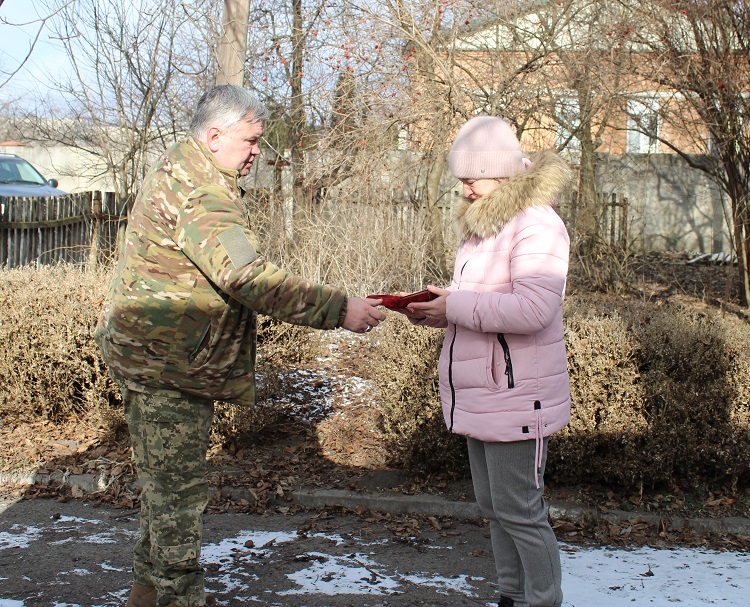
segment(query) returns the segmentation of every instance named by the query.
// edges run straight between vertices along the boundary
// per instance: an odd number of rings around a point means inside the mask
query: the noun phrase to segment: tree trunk
[[[443,235],[443,221],[442,214],[438,205],[439,201],[439,187],[446,163],[446,155],[438,151],[432,161],[426,182],[426,201],[429,219],[429,254],[435,265],[436,279],[447,279],[448,274],[446,265],[445,246]]]
[[[218,69],[216,79],[216,85],[230,84],[240,86],[244,85],[244,68],[247,45],[247,35],[249,8],[250,4],[249,0],[224,0],[224,6],[222,22],[222,33],[218,45]]]
[[[590,123],[583,120],[580,140],[581,144],[580,173],[575,232],[575,240],[581,251],[590,251],[597,241],[599,234],[600,201],[596,191],[595,172],[596,168],[595,145],[592,139]]]
[[[289,131],[291,152],[291,159],[293,182],[293,201],[295,209],[295,216],[299,213],[305,214],[311,211],[311,201],[305,190],[304,141],[306,122],[306,115],[303,96],[302,81],[304,66],[305,40],[303,29],[302,0],[293,0],[292,53],[290,80],[291,90],[290,110],[291,122]]]
[[[738,271],[742,286],[740,294],[742,301],[741,303],[746,306],[750,305],[750,212],[748,196],[739,194],[739,201],[733,201],[733,215],[735,246],[738,259]]]

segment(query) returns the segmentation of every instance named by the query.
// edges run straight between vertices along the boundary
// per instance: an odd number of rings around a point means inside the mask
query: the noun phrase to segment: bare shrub
[[[566,308],[566,340],[572,399],[570,424],[552,439],[547,468],[551,477],[562,482],[584,482],[593,480],[592,475],[617,484],[631,484],[639,478],[640,464],[638,454],[641,444],[640,438],[646,430],[646,420],[643,413],[643,397],[638,381],[637,347],[629,330],[627,321],[615,310],[603,310],[580,300],[567,299]]]
[[[384,435],[390,454],[392,464],[402,465],[419,473],[445,472],[452,476],[464,476],[468,470],[465,443],[465,439],[447,432],[441,408],[438,384],[437,361],[444,334],[443,330],[412,326],[403,315],[393,313],[380,326],[380,340],[373,364],[372,373],[382,395],[381,411],[383,416]]]
[[[266,316],[260,316],[258,323],[258,351],[256,367],[256,404],[252,406],[217,402],[211,431],[212,439],[215,443],[224,444],[229,440],[273,429],[289,412],[274,404],[275,397],[292,392],[294,388],[285,384],[284,379],[279,372],[280,366],[300,364],[311,360],[320,355],[321,349],[320,340],[314,338],[314,329],[281,322]]]
[[[641,375],[648,426],[642,464],[643,473],[647,482],[666,482],[689,486],[701,483],[727,482],[736,486],[740,478],[748,473],[749,462],[746,455],[750,450],[750,425],[748,421],[747,377],[750,366],[750,332],[747,325],[727,322],[715,313],[690,310],[674,306],[663,306],[654,311],[652,307],[640,306],[633,329],[641,349]]]
[[[111,379],[92,336],[111,278],[110,271],[100,268],[83,268],[71,265],[57,265],[0,270],[0,303],[4,309],[0,321],[0,381],[3,386],[0,396],[0,417],[6,421],[32,421],[42,419],[60,423],[79,418],[114,433],[125,427],[119,386]],[[277,422],[284,412],[266,403],[270,398],[291,389],[284,386],[278,372],[278,365],[301,363],[320,354],[320,346],[311,329],[282,323],[267,317],[259,318],[258,406],[250,407],[219,403],[212,432],[216,440],[223,441],[230,436],[262,431]]]
[[[574,285],[583,292],[597,292],[613,294],[622,294],[632,289],[633,275],[629,263],[629,256],[621,247],[610,245],[600,240],[592,238],[587,242],[585,247],[579,243],[572,248],[571,259],[569,285]]]
[[[577,295],[566,300],[565,321],[573,405],[570,425],[554,437],[548,461],[549,478],[571,483],[596,483],[619,488],[735,486],[747,480],[750,448],[750,327],[744,322],[702,307]],[[4,346],[0,351],[0,415],[5,423],[48,420],[58,424],[77,419],[112,432],[124,427],[119,390],[107,373],[91,334],[111,277],[103,270],[62,265],[0,271],[0,342]],[[427,474],[440,471],[456,477],[468,472],[463,438],[450,434],[445,427],[438,394],[437,361],[444,331],[412,326],[402,315],[392,313],[371,338],[379,340],[372,355],[371,372],[381,395],[382,430],[389,463]],[[313,330],[260,317],[257,407],[218,404],[213,436],[215,441],[271,430],[291,412],[288,405],[276,405],[298,389],[279,371],[286,365],[304,364],[320,354],[320,342]]]
[[[117,430],[124,422],[120,408],[119,389],[109,377],[92,337],[92,330],[97,320],[109,281],[106,271],[86,269],[71,265],[0,269],[0,299],[3,309],[0,321],[0,382],[3,386],[0,396],[0,414],[4,420],[28,421],[41,419],[59,422],[78,417]]]
[[[566,337],[572,397],[571,423],[552,439],[548,462],[548,476],[562,483],[600,484],[632,491],[648,487],[694,487],[720,484],[735,486],[748,475],[750,436],[750,328],[708,312],[671,305],[657,305],[629,300],[569,298],[566,304]],[[436,365],[443,332],[414,327],[398,315],[391,315],[384,325],[374,375],[382,393],[385,436],[394,460],[425,474],[439,469],[455,475],[466,471],[464,442],[448,434],[440,410]]]
[[[284,416],[284,412],[280,409],[265,405],[260,399],[254,406],[239,405],[223,402],[216,402],[213,422],[211,428],[211,439],[213,443],[223,445],[232,440],[263,432],[273,428]]]
[[[555,438],[548,467],[560,481],[600,483],[628,488],[691,486],[720,483],[735,485],[749,472],[745,454],[750,446],[747,376],[750,371],[750,335],[747,326],[726,320],[715,314],[668,304],[658,305],[622,300],[586,304],[579,299],[567,301],[567,336],[573,403],[571,424]]]
[[[435,280],[437,269],[432,267],[428,253],[429,243],[428,218],[425,210],[415,206],[388,204],[320,204],[312,214],[295,213],[293,228],[283,209],[270,205],[261,198],[250,202],[250,212],[261,243],[261,249],[267,258],[290,270],[311,280],[343,287],[352,295],[365,295],[396,290],[411,290]]]

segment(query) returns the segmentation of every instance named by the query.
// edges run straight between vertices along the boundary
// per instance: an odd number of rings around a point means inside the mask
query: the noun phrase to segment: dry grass
[[[119,399],[119,391],[108,375],[91,335],[109,282],[105,270],[83,270],[70,266],[44,266],[37,269],[24,268],[0,271],[0,301],[3,311],[0,321],[0,383],[4,386],[0,396],[0,415],[3,419],[46,420],[57,422],[71,418],[86,418],[91,423],[117,430],[124,422],[116,405]]]
[[[288,269],[317,282],[344,287],[350,294],[359,296],[401,290],[416,290],[438,279],[436,271],[430,262],[426,212],[417,208],[379,204],[320,206],[312,213],[296,213],[293,224],[283,209],[272,208],[260,201],[251,201],[252,213],[258,223],[257,229],[266,256]]]

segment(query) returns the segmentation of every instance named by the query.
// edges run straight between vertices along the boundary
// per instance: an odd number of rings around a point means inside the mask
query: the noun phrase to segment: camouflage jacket
[[[209,150],[190,136],[169,148],[147,175],[128,222],[124,246],[104,308],[94,334],[110,373],[133,388],[167,389],[222,401],[250,403],[254,401],[254,369],[256,349],[257,312],[288,322],[323,329],[335,329],[347,299],[343,290],[313,283],[290,273],[263,259],[242,205],[237,172],[220,168]]]

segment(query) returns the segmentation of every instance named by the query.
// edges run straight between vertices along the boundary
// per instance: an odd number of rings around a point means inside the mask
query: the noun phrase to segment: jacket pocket
[[[502,378],[496,370],[500,368],[504,362],[504,373],[506,377],[507,384],[507,388],[510,389],[514,388],[514,380],[512,360],[510,349],[503,333],[498,333],[497,338],[502,350],[503,363],[496,361],[493,366],[493,376],[497,384],[500,385]]]
[[[198,341],[198,345],[191,351],[188,357],[189,364],[199,366],[207,357],[211,334],[211,323],[209,320],[201,333]],[[202,354],[200,360],[197,358]]]

